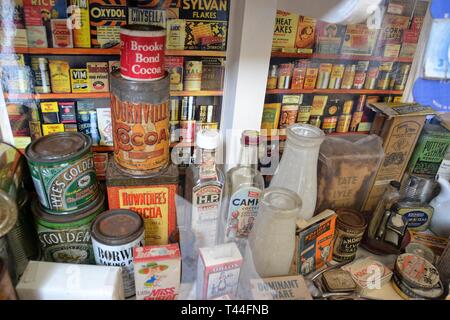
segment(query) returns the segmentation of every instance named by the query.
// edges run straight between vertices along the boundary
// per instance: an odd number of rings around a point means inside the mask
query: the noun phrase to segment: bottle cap
[[[254,130],[244,130],[241,137],[241,144],[244,145],[248,146],[251,145],[258,145],[260,141],[260,136],[258,131]]]
[[[196,143],[199,148],[211,150],[217,148],[219,144],[219,139],[220,139],[218,131],[213,129],[203,129],[197,133],[196,139]]]

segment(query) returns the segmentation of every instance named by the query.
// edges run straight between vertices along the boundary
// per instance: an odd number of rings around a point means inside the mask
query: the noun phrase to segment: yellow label
[[[72,92],[75,93],[84,93],[89,92],[88,80],[87,73],[87,69],[83,68],[85,69],[70,69],[71,76],[71,80]]]
[[[276,20],[274,28],[273,43],[273,48],[294,48],[297,36],[297,32],[299,19],[299,14],[293,14],[278,10],[277,13]]]
[[[77,11],[72,11],[72,16],[70,17],[75,25],[75,27],[73,30],[74,46],[78,48],[91,48],[90,33],[89,8],[89,0],[70,0],[70,4],[77,7],[71,7]]]
[[[58,103],[56,102],[41,102],[40,104],[41,108],[41,112],[44,113],[48,113],[59,112],[58,105]]]
[[[43,124],[42,127],[43,131],[43,135],[45,136],[53,133],[64,132],[64,125],[62,124]]]
[[[270,104],[265,104],[264,107],[261,126],[261,129],[271,130],[272,129],[277,129],[278,127],[280,115],[281,105],[280,103],[274,103]]]
[[[393,101],[395,103],[399,103],[403,102],[403,96],[396,96]]]
[[[70,76],[69,69],[70,69],[69,65],[67,61],[51,60],[50,59],[49,63],[52,91],[55,93],[71,93]]]
[[[134,188],[128,188],[119,190],[119,200],[120,208],[131,210],[140,214],[144,221],[145,231],[145,245],[162,245],[168,243],[169,215],[169,189],[164,187]]]
[[[14,137],[14,144],[16,148],[21,149],[25,149],[31,142],[31,138],[29,137]]]
[[[324,109],[328,101],[328,96],[315,96],[313,100],[311,111],[311,116],[319,116],[323,115]]]

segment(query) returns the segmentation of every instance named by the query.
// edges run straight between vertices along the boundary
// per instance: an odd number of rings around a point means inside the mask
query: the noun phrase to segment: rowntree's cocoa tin
[[[26,148],[25,153],[30,169],[35,188],[41,204],[49,211],[55,214],[65,214],[82,209],[90,204],[98,196],[98,186],[91,147],[92,143],[90,138],[84,134],[76,132],[65,132],[44,136],[33,142]]]
[[[96,265],[117,266],[122,267],[122,275],[124,287],[125,297],[130,297],[135,295],[134,271],[133,260],[133,249],[144,245],[144,222],[140,215],[130,210],[117,209],[104,212],[97,216],[92,225],[91,234]]]
[[[152,81],[164,78],[165,74],[164,61],[166,32],[164,28],[156,26],[144,25],[129,25],[121,28],[120,34],[121,46],[120,72],[125,79],[139,81]]]
[[[114,159],[119,169],[128,174],[139,176],[149,176],[166,168],[169,162],[169,84],[170,79],[166,72],[164,79],[148,82],[126,80],[121,76],[119,71],[114,71],[111,76],[112,90],[111,94],[113,135],[114,145]]]
[[[98,197],[92,202],[90,206],[77,212],[63,215],[56,215],[48,213],[39,203],[36,199],[33,201],[31,209],[34,215],[36,227],[43,255],[44,261],[55,262],[85,264],[94,264],[94,258],[91,240],[91,226],[96,216],[105,210],[105,206],[104,195],[100,193]]]

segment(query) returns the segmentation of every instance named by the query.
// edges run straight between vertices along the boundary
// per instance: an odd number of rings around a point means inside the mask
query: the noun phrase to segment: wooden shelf
[[[120,48],[111,48],[107,49],[97,48],[37,48],[17,47],[15,48],[0,48],[1,52],[5,51],[5,53],[15,53],[37,55],[120,55]],[[166,50],[165,54],[168,56],[183,56],[200,57],[204,56],[209,57],[226,57],[226,51],[213,51],[191,50]]]
[[[174,91],[169,94],[172,96],[223,96],[223,91],[221,90],[214,90],[212,91]]]
[[[391,62],[395,62],[412,63],[414,58],[405,58],[399,57],[395,58],[387,57],[374,56],[354,55],[344,55],[322,54],[306,54],[294,53],[276,52],[272,52],[272,57],[279,58],[287,58],[308,59],[331,60],[336,60],[359,61],[368,61]]]
[[[38,94],[11,94],[5,93],[4,95],[5,99],[12,100],[39,100],[62,99],[110,99],[110,95],[109,91],[104,93],[60,93]]]
[[[311,90],[299,89],[275,89],[273,90],[267,90],[265,94],[309,94],[313,93],[326,94],[349,94],[372,95],[402,95],[404,91],[392,90],[369,90],[361,89],[363,90],[355,89],[351,89],[347,90],[341,89],[315,89]]]
[[[361,135],[368,135],[368,133],[366,132],[353,132],[341,133],[333,132],[335,133],[326,134],[329,136],[342,136]],[[288,138],[287,137],[286,135],[274,135],[270,136],[267,136],[265,137],[267,141],[284,141]]]

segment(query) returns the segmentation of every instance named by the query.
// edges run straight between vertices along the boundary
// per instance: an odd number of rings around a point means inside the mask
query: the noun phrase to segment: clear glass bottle
[[[386,211],[389,210],[394,203],[401,198],[400,190],[401,184],[397,181],[391,181],[389,185],[386,190],[382,199],[378,204],[376,208],[373,213],[371,220],[368,227],[368,232],[367,234],[370,239],[374,240],[376,237],[380,227],[383,222],[385,215],[388,218]]]
[[[259,132],[249,130],[242,133],[241,144],[240,160],[238,165],[227,172],[220,219],[218,226],[218,244],[230,242],[236,242],[242,253],[249,235],[252,228],[259,209],[259,199],[261,191],[264,189],[264,180],[262,174],[257,170],[258,158]]]
[[[325,137],[324,132],[315,126],[304,124],[294,124],[287,129],[287,135],[286,148],[279,165],[271,182],[270,187],[281,187],[286,188],[295,192],[299,195],[303,203],[302,209],[298,211],[298,217],[307,220],[313,216],[315,209],[317,197],[317,166],[320,147]]]
[[[274,188],[270,187],[262,192],[260,198],[260,209],[253,229],[249,237],[249,245],[246,247],[245,262],[253,265],[255,270],[261,278],[288,275],[292,264],[295,248],[295,236],[297,215],[301,208],[302,202],[298,194],[290,190],[283,188]]]

